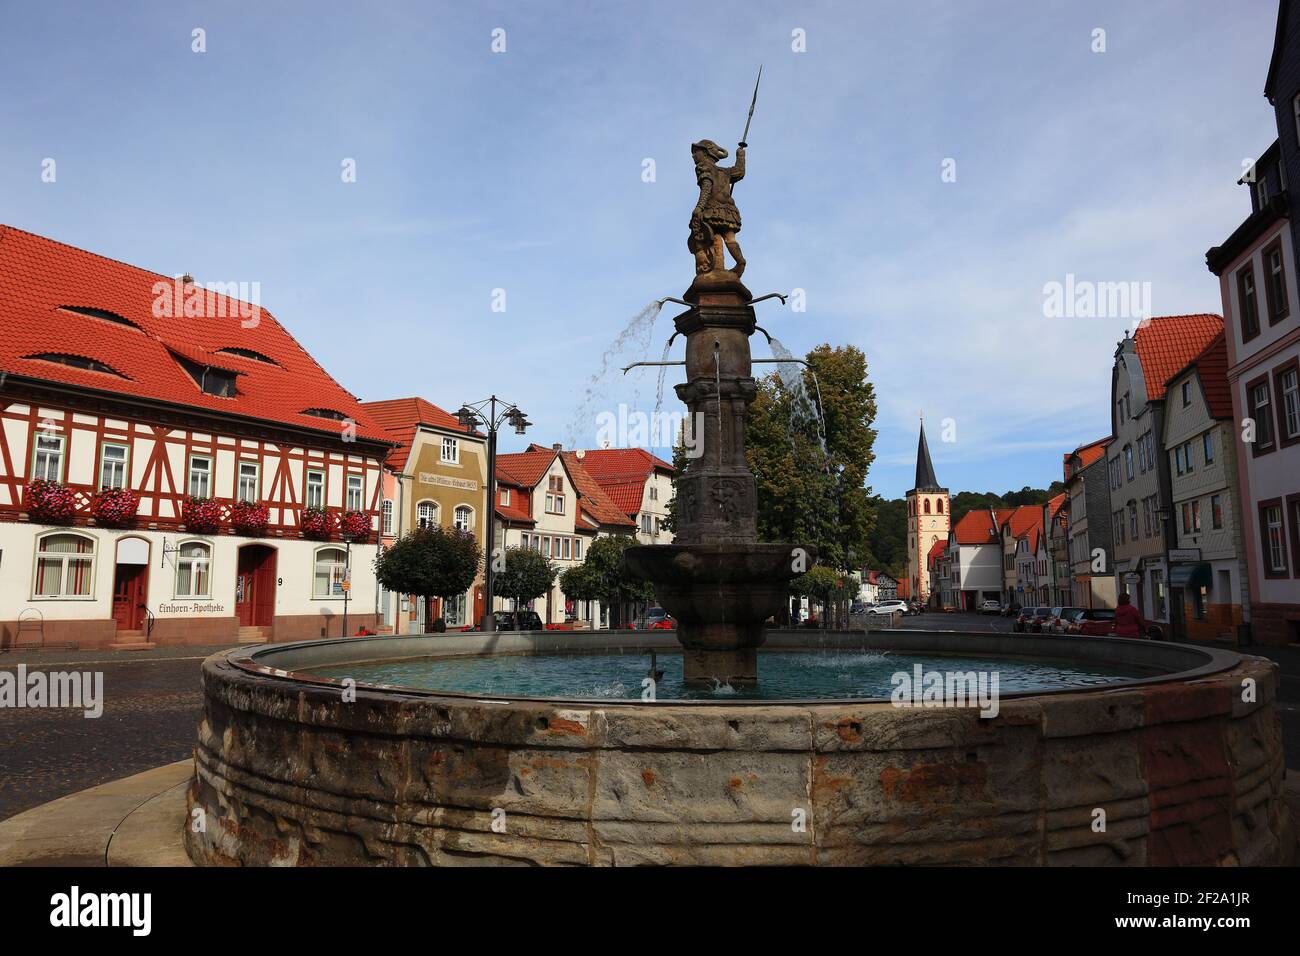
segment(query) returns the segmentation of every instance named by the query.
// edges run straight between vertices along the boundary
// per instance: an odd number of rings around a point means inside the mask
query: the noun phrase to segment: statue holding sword
[[[712,141],[705,139],[692,144],[691,149],[700,195],[691,217],[688,248],[695,255],[697,276],[725,271],[723,247],[731,254],[734,264],[730,272],[738,280],[743,273],[746,263],[736,236],[741,227],[741,216],[732,196],[733,184],[744,177],[746,140],[756,101],[758,86],[757,80],[745,129],[737,148],[735,165],[728,167],[718,167],[718,161],[727,158],[729,152]]]

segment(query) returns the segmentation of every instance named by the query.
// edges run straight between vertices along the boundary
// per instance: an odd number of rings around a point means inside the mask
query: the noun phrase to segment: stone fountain
[[[695,257],[696,276],[683,298],[691,307],[674,318],[675,329],[686,338],[686,383],[676,386],[677,395],[687,406],[701,455],[691,459],[676,482],[677,506],[674,544],[629,547],[623,557],[627,570],[653,583],[659,603],[677,619],[677,637],[683,649],[683,673],[686,684],[754,684],[758,676],[758,648],[765,639],[765,622],[786,605],[789,581],[812,565],[816,550],[806,545],[758,542],[756,519],[756,482],[746,463],[746,417],[758,390],[752,374],[750,338],[757,328],[751,293],[740,280],[746,264],[736,237],[741,223],[731,186],[745,175],[745,143],[739,145],[733,167],[716,165],[728,152],[707,139],[691,146],[701,194],[691,218],[688,247]],[[724,254],[730,252],[734,265],[727,269]]]

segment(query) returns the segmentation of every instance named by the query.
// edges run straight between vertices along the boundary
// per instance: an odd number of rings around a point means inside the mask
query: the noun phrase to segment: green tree
[[[481,549],[472,533],[441,527],[414,528],[380,553],[374,563],[376,578],[386,590],[402,594],[411,594],[426,598],[435,597],[448,601],[466,592],[473,584],[482,559]]]
[[[494,575],[494,590],[498,595],[512,599],[516,610],[526,603],[540,597],[549,591],[556,578],[557,570],[540,551],[529,548],[510,547],[504,551],[504,569]]]
[[[567,597],[579,600],[599,600],[615,610],[623,603],[647,603],[654,600],[653,586],[648,582],[634,576],[625,570],[621,561],[623,552],[626,548],[639,545],[634,537],[622,535],[599,537],[588,547],[582,564],[566,570],[560,577],[561,587]]]
[[[838,570],[859,566],[868,553],[870,532],[875,520],[873,500],[865,481],[874,456],[876,401],[863,352],[852,345],[834,348],[824,343],[806,355],[811,371],[792,365],[759,381],[759,392],[750,408],[746,460],[758,483],[758,534],[761,540],[814,544],[818,549],[818,563]],[[824,430],[813,413],[819,393],[824,422]]]

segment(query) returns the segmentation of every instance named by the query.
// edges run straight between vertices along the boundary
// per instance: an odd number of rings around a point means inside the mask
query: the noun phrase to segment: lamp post
[[[524,412],[516,406],[498,399],[494,394],[487,399],[462,406],[457,414],[458,422],[469,431],[481,426],[486,430],[488,443],[485,592],[485,608],[481,623],[484,632],[495,630],[495,620],[493,612],[494,588],[495,510],[497,497],[496,484],[496,440],[499,426],[508,422],[518,435],[523,435],[530,424]]]
[[[350,545],[353,540],[353,534],[344,532],[341,536],[345,544],[345,564],[342,584],[344,601],[343,606],[342,629],[341,637],[347,637],[348,623],[348,608],[350,593]]]

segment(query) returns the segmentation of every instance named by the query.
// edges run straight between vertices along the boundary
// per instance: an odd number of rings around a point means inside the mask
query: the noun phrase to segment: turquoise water
[[[914,678],[918,663],[924,672],[974,672],[990,681],[996,672],[998,694],[1097,685],[1151,675],[1131,670],[1053,661],[970,656],[923,655],[887,652],[769,652],[759,655],[759,687],[683,688],[681,655],[660,653],[657,665],[665,674],[654,690],[657,700],[715,699],[829,699],[890,697],[898,685],[891,677],[901,671]],[[647,654],[549,654],[420,659],[343,665],[312,669],[309,673],[336,678],[354,678],[358,683],[392,685],[479,695],[625,700],[641,699],[650,661]]]

